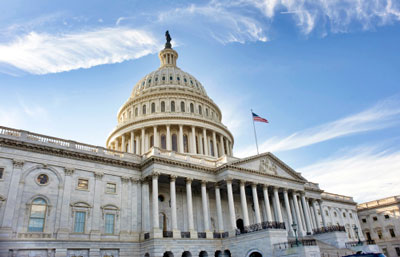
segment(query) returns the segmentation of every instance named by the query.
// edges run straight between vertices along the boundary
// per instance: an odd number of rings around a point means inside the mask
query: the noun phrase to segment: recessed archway
[[[208,257],[208,253],[206,251],[202,251],[199,253],[199,257]]]
[[[244,224],[242,219],[237,219],[236,224],[236,226],[240,231],[242,234],[244,231]]]
[[[174,257],[173,253],[170,251],[166,251],[163,255],[163,257]]]
[[[192,257],[192,254],[188,251],[186,251],[182,253],[182,257]]]
[[[263,257],[261,253],[257,251],[255,251],[251,252],[248,256],[249,257]]]
[[[232,257],[231,254],[230,250],[225,250],[224,253],[224,255],[222,256],[227,257]]]

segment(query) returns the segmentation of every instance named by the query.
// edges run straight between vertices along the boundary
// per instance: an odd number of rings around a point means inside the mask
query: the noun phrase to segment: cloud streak
[[[362,202],[390,196],[400,193],[398,186],[400,182],[400,177],[398,173],[400,169],[400,152],[381,151],[368,147],[361,147],[355,150],[347,152],[341,156],[332,157],[302,168],[297,169],[310,180],[314,182],[320,183],[321,188],[330,192],[339,192],[346,195],[352,195],[356,201]]]
[[[12,42],[7,44],[0,44],[0,63],[4,63],[12,66],[18,69],[34,74],[42,74],[62,72],[83,68],[89,68],[97,65],[114,63],[118,63],[127,60],[136,59],[159,50],[160,43],[152,37],[150,33],[144,31],[121,27],[114,28],[104,28],[78,33],[74,33],[59,35],[32,32],[19,37]]]
[[[260,144],[260,149],[262,153],[267,151],[274,152],[286,151],[304,147],[336,138],[347,136],[364,132],[382,129],[398,125],[400,121],[400,100],[396,97],[392,97],[378,103],[374,106],[366,110],[356,114],[348,116],[344,118],[300,131],[283,138],[272,138]],[[255,151],[250,147],[248,147],[238,152],[238,156],[247,155]]]

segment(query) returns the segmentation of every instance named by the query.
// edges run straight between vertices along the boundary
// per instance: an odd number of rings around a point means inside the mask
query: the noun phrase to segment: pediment
[[[257,171],[261,173],[265,173],[267,175],[273,175],[297,180],[308,181],[303,177],[299,173],[295,171],[271,153],[264,153],[254,156],[253,156],[232,162],[230,165],[246,169]]]

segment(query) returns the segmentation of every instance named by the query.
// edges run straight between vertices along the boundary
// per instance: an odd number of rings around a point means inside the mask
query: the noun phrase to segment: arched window
[[[163,100],[161,103],[161,112],[165,112],[165,103]]]
[[[199,154],[199,147],[198,142],[198,138],[196,135],[196,143],[195,141],[196,145],[196,153]]]
[[[153,147],[154,145],[154,138],[152,134],[150,137],[150,147]]]
[[[174,134],[172,136],[172,149],[173,151],[177,151],[177,136],[178,135]]]
[[[37,198],[32,201],[29,220],[28,231],[31,232],[43,232],[44,230],[46,216],[47,208],[47,202],[42,198]]]
[[[162,149],[166,149],[166,137],[163,133],[163,135],[161,135],[161,147]]]
[[[194,113],[194,104],[192,103],[190,103],[190,112],[193,113]]]
[[[171,101],[171,112],[175,112],[175,102],[173,101]]]
[[[210,145],[211,155],[214,156],[215,156],[214,147],[213,140],[210,140]]]
[[[210,115],[209,114],[208,108],[206,108],[206,116]]]
[[[139,116],[138,115],[138,108],[136,106],[135,111],[135,117]]]
[[[155,107],[155,103],[152,103],[151,106],[151,112],[154,113],[156,108]]]
[[[199,104],[199,114],[202,115],[202,108]]]
[[[184,152],[189,152],[188,140],[188,136],[187,135],[183,135],[183,140]]]
[[[142,110],[142,114],[145,115],[146,113],[146,105],[143,105]]]
[[[180,106],[181,108],[181,112],[185,112],[185,104],[182,100]]]

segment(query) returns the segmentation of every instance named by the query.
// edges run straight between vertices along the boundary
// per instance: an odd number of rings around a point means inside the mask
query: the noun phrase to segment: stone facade
[[[366,239],[375,241],[385,255],[391,257],[400,256],[400,196],[393,196],[386,198],[377,200],[359,204],[357,207],[359,219],[361,223],[362,232]]]
[[[66,256],[71,257],[108,256],[283,256],[274,246],[293,241],[296,236],[309,240],[317,238],[339,248],[345,247],[345,241],[355,241],[357,237],[352,227],[359,224],[356,212],[356,203],[349,197],[324,192],[318,185],[307,180],[271,153],[265,153],[242,159],[232,156],[233,136],[221,122],[222,115],[217,105],[209,99],[202,85],[195,78],[176,67],[177,54],[171,47],[160,51],[161,68],[146,76],[135,86],[131,96],[118,113],[118,125],[107,139],[106,148],[75,142],[0,126],[0,256]],[[301,256],[320,256],[319,248],[315,243],[297,249],[283,252],[301,252]]]

